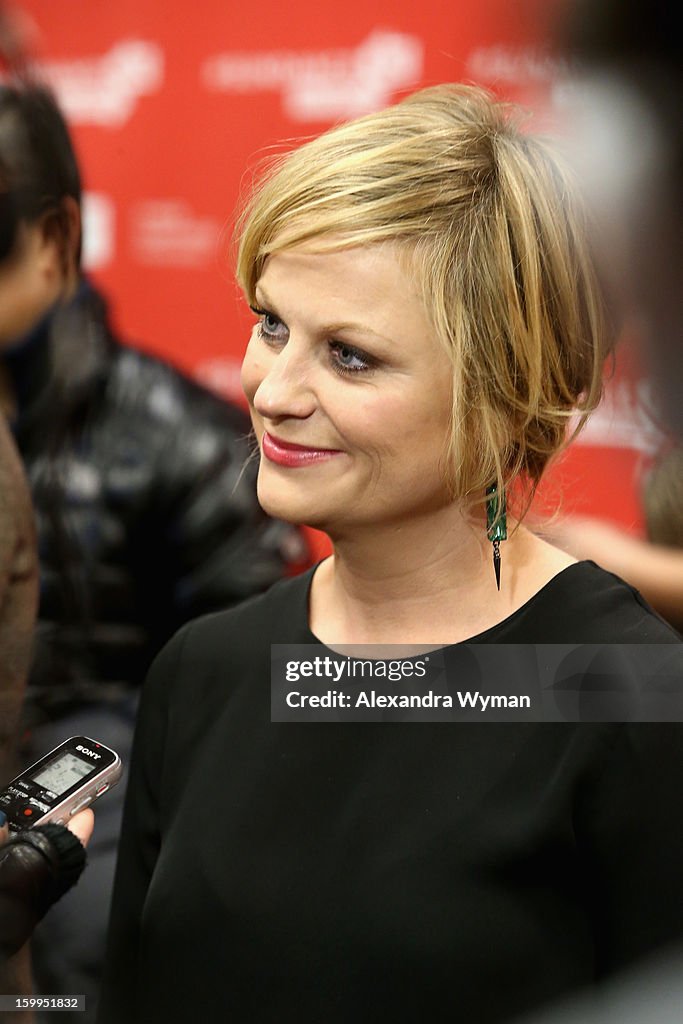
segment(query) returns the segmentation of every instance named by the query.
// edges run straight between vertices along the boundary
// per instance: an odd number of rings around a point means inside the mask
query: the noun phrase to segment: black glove
[[[0,849],[0,959],[12,956],[27,941],[36,925],[52,905],[77,882],[86,864],[85,849],[77,837],[62,825],[48,824],[14,834]]]

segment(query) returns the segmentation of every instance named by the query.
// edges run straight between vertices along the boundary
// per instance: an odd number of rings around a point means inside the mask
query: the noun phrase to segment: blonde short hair
[[[535,488],[550,458],[565,444],[569,420],[577,410],[579,425],[600,399],[606,348],[601,299],[588,246],[584,214],[570,174],[548,143],[526,134],[516,123],[513,109],[477,86],[444,85],[423,89],[393,106],[335,128],[278,159],[257,186],[238,223],[237,277],[250,304],[268,255],[303,244],[321,251],[387,242],[400,245],[417,280],[430,321],[451,357],[453,369],[453,414],[445,441],[444,474],[455,500],[477,495],[494,482],[507,488],[518,478]]]

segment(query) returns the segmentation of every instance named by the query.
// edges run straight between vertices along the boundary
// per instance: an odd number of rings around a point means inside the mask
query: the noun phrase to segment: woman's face
[[[242,368],[242,381],[261,451],[258,490],[260,503],[270,514],[289,521],[308,524],[337,534],[351,527],[400,522],[441,508],[450,502],[441,465],[449,425],[453,375],[450,361],[430,326],[414,281],[391,245],[376,245],[322,253],[298,247],[269,257],[255,291],[260,319],[252,332]]]

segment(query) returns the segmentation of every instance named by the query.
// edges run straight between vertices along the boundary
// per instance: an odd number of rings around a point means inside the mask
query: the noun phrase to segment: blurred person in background
[[[35,534],[28,487],[13,442],[6,425],[4,411],[0,406],[0,786],[6,784],[15,773],[16,764],[14,758],[21,707],[29,664],[38,593],[38,571]],[[28,954],[26,950],[20,956],[0,965],[0,993],[25,993],[30,991]],[[5,197],[0,191],[0,211]]]
[[[13,776],[16,765],[14,760],[21,707],[31,655],[33,632],[38,595],[38,567],[34,523],[28,486],[3,413],[0,407],[0,787]]]
[[[17,730],[26,677],[29,667],[38,592],[38,567],[33,516],[27,483],[4,417],[4,411],[0,410],[0,788],[19,770],[15,760]],[[92,833],[93,813],[88,809],[71,818],[69,829],[53,824],[15,834],[9,841],[5,814],[0,810],[0,994],[31,994],[30,968],[27,949],[22,949],[36,924],[53,904],[78,880],[85,864],[84,847]]]
[[[683,320],[680,301],[683,293],[683,119],[681,113],[683,70],[676,7],[662,0],[562,0],[556,32],[559,46],[568,59],[572,85],[574,124],[575,163],[582,174],[584,190],[597,218],[596,243],[612,304],[612,315],[640,337],[642,355],[651,370],[664,419],[674,433],[683,438],[683,403],[679,400],[683,373]]]
[[[677,445],[664,453],[657,459],[647,474],[643,491],[643,501],[648,537],[651,542],[677,549],[683,549],[683,450],[681,446]]]
[[[299,531],[266,517],[257,503],[248,443],[249,424],[244,412],[213,395],[166,363],[121,344],[111,330],[104,298],[81,271],[81,178],[67,127],[52,95],[40,86],[0,85],[0,192],[2,199],[0,270],[0,395],[29,479],[37,522],[41,580],[39,623],[26,701],[23,761],[30,763],[72,734],[90,735],[115,749],[127,763],[139,688],[152,657],[180,624],[197,614],[236,603],[307,564],[306,548]],[[89,1011],[76,1017],[84,1024],[94,1007],[124,788],[121,784],[102,802],[88,871],[78,888],[55,909],[34,937],[34,968],[39,992],[86,994]]]
[[[596,245],[612,301],[612,315],[640,333],[643,357],[655,385],[661,414],[671,434],[671,447],[660,454],[643,482],[642,495],[647,537],[638,539],[603,521],[578,519],[562,527],[568,548],[624,575],[679,631],[683,626],[683,400],[683,75],[678,8],[664,0],[564,0],[556,27],[557,51],[569,60],[578,88],[574,143],[576,164],[582,169],[585,193],[597,216]],[[518,1024],[679,1024],[683,1016],[683,945],[679,944],[635,970],[627,971],[604,988],[598,1003],[581,999],[549,1012],[517,1020]]]
[[[643,478],[641,493],[645,524],[645,537],[637,537],[613,523],[594,517],[572,516],[554,526],[549,533],[553,541],[576,557],[592,560],[630,582],[679,633],[683,633],[683,452],[678,445],[667,450],[657,458]]]
[[[562,0],[555,28],[558,52],[570,61],[574,157],[599,226],[594,240],[615,321],[640,340],[642,357],[654,383],[661,416],[676,441],[683,439],[683,129],[683,76],[677,8],[663,0]],[[675,541],[683,521],[683,506],[668,506],[666,531],[660,530],[649,493],[663,495],[669,489],[663,475],[669,475],[672,489],[680,477],[680,460],[673,457],[642,482],[647,535],[642,539],[603,519],[580,517],[568,519],[552,532],[553,541],[577,557],[591,559],[632,583],[679,631],[683,625],[683,552]]]

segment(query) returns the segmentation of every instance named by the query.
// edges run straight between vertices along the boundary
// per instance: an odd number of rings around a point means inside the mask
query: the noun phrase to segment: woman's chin
[[[274,489],[269,486],[263,485],[259,482],[257,493],[259,503],[264,511],[273,518],[290,523],[294,525],[308,526],[318,529],[325,529],[323,524],[327,519],[322,510],[318,510],[308,495],[286,495],[279,489]]]

